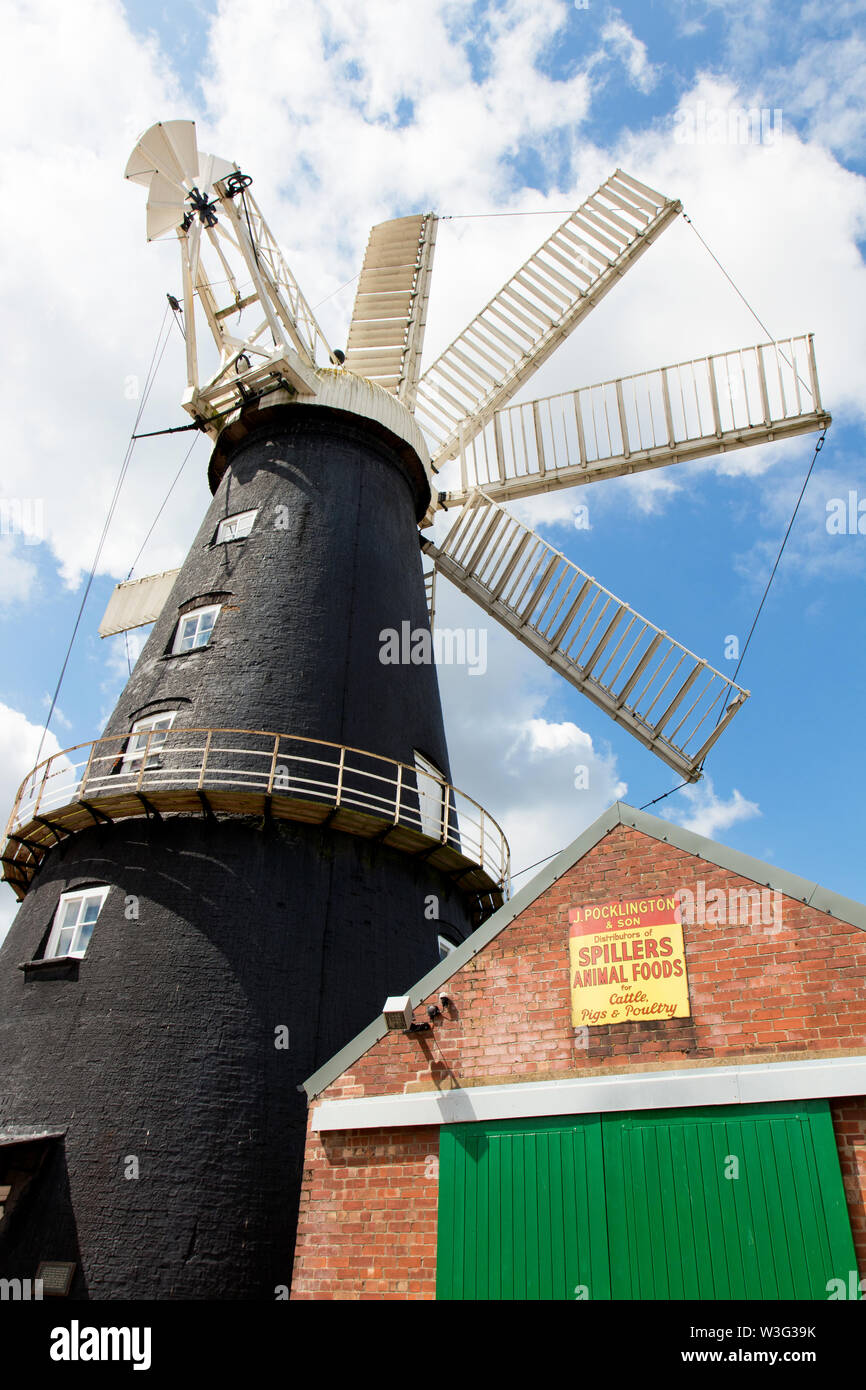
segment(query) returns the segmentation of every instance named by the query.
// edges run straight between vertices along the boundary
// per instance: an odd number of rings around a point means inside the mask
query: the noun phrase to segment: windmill
[[[127,167],[127,177],[148,184],[148,237],[179,231],[183,269],[188,379],[184,406],[213,437],[254,392],[291,387],[299,398],[329,398],[336,382],[316,369],[316,349],[347,378],[360,377],[394,396],[414,417],[428,446],[433,475],[454,460],[460,471],[451,490],[439,492],[420,525],[426,530],[441,509],[457,513],[442,541],[422,540],[433,567],[687,781],[697,780],[709,752],[749,694],[619,598],[508,513],[504,503],[542,493],[660,467],[825,428],[811,334],[735,349],[511,406],[512,398],[683,210],[681,206],[618,169],[548,237],[422,375],[420,369],[437,225],[435,214],[404,217],[374,226],[367,247],[344,354],[332,352],[248,190],[251,180],[225,161],[197,155],[191,121],[156,126],[142,138]],[[206,320],[220,357],[216,370],[204,381],[197,360],[196,312]],[[203,268],[207,240],[231,291],[222,306]],[[239,253],[253,289],[243,296],[226,253]],[[257,324],[244,338],[226,326],[254,306]]]
[[[541,245],[426,371],[420,372],[437,222],[432,212],[374,226],[364,258],[345,353],[330,348],[238,165],[199,152],[192,121],[157,123],[135,145],[126,176],[147,188],[147,238],[176,238],[180,250],[186,379],[182,406],[214,443],[207,474],[214,498],[180,569],[117,586],[100,633],[154,625],[102,737],[45,760],[19,788],[3,847],[4,876],[23,902],[0,956],[0,1029],[5,1071],[0,1133],[40,1201],[23,1244],[0,1258],[26,1278],[32,1251],[75,1269],[74,1296],[260,1298],[288,1285],[306,1117],[299,1084],[501,903],[509,888],[509,846],[492,816],[452,785],[436,675],[430,662],[382,663],[383,629],[427,630],[433,578],[442,574],[674,769],[691,779],[747,694],[638,613],[507,512],[510,500],[825,427],[810,336],[765,343],[519,405],[514,395],[680,212],[680,206],[618,170]],[[134,1157],[147,1182],[117,1182],[118,1166]]]

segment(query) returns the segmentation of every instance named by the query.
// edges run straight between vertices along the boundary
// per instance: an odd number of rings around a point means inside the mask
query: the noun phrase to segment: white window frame
[[[147,747],[147,734],[152,731],[149,748],[147,767],[158,767],[160,762],[157,756],[165,741],[165,737],[173,725],[177,710],[162,711],[135,721],[130,732],[120,769],[120,775],[126,775],[138,771]]]
[[[443,814],[445,791],[444,774],[428,759],[417,750],[413,750],[419,808],[420,829],[423,833],[437,839],[441,839],[443,828]]]
[[[45,958],[63,959],[67,957],[82,958],[86,952],[92,932],[110,890],[110,886],[93,886],[62,893],[56,910],[53,924],[45,952]],[[83,920],[87,899],[98,901],[96,914],[91,923],[87,924]],[[66,914],[65,908],[71,904],[78,904],[78,911],[75,921],[62,926]],[[71,928],[73,932],[68,949],[60,951],[60,936]],[[82,947],[80,943],[83,927],[89,925],[91,929]]]
[[[229,516],[224,518],[219,522],[215,538],[214,544],[218,544],[245,539],[252,531],[258,509],[254,509]]]
[[[444,960],[457,949],[456,944],[444,935],[438,933],[437,940],[440,961]]]
[[[209,645],[222,605],[218,604],[191,609],[179,617],[172,649],[172,654],[183,654]],[[194,631],[194,639],[192,644],[188,646],[181,646],[185,625],[193,618],[197,619]],[[200,642],[196,640],[202,629],[202,622],[213,613],[213,619],[210,626],[206,628],[206,639]]]

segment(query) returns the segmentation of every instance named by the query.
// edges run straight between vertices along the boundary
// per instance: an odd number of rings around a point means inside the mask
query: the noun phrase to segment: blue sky
[[[863,498],[865,278],[861,252],[866,234],[866,5],[685,0],[579,6],[560,0],[402,4],[373,0],[351,13],[331,0],[158,4],[83,0],[73,18],[38,0],[5,7],[5,46],[11,54],[5,161],[26,204],[52,189],[54,216],[6,231],[4,306],[15,347],[3,378],[10,426],[0,498],[42,499],[46,535],[37,545],[0,535],[0,624],[7,658],[0,673],[0,747],[5,805],[31,763],[138,404],[129,380],[143,382],[169,290],[178,291],[174,247],[144,244],[144,198],[121,178],[136,133],[156,119],[194,116],[202,144],[253,171],[261,203],[333,342],[344,340],[356,273],[371,222],[431,206],[443,214],[537,210],[539,216],[441,223],[425,360],[429,360],[557,223],[552,211],[574,207],[618,165],[682,202],[705,238],[774,334],[815,332],[824,403],[835,418],[740,676],[753,696],[710,756],[705,782],[654,810],[853,897],[866,898],[861,822],[865,535],[828,535],[827,504],[854,488]],[[812,454],[814,435],[536,501],[522,512],[553,544],[681,641],[724,670],[726,636],[746,636]],[[506,825],[517,870],[573,839],[616,795],[641,806],[679,779],[491,623],[489,673],[482,681],[453,668],[440,672],[455,780]],[[763,339],[764,335],[680,219],[526,389],[524,398]],[[76,642],[46,744],[48,752],[98,736],[123,683],[123,639],[102,643],[95,630],[114,583],[124,578],[189,444],[188,435],[138,445]],[[206,504],[207,441],[200,441],[136,571],[140,575],[180,563]],[[781,112],[781,133],[761,147],[709,142],[699,131],[708,111],[755,106]],[[142,429],[182,423],[180,341],[170,338]],[[441,584],[442,622],[480,625],[482,614]],[[575,790],[572,772],[590,737],[591,788]],[[569,518],[576,502],[589,504],[591,529],[577,532]],[[2,888],[0,932],[13,906]],[[677,142],[690,119],[697,138]]]

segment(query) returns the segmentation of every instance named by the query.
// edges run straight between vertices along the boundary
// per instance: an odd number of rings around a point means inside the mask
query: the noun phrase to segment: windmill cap
[[[401,464],[414,493],[418,521],[424,517],[431,501],[432,466],[429,449],[414,415],[390,392],[370,381],[340,368],[321,368],[316,370],[317,388],[315,395],[296,396],[281,389],[239,408],[227,417],[220,431],[208,468],[208,479],[212,493],[216,491],[235,451],[250,434],[275,425],[275,414],[292,413],[327,410],[348,421],[368,426],[370,433],[390,448]]]

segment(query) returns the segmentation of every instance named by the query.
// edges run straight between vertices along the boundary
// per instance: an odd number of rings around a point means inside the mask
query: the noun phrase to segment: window
[[[181,617],[178,624],[171,654],[177,654],[208,645],[221,605],[215,605],[192,610]]]
[[[414,754],[421,832],[432,837],[441,838],[443,831],[443,809],[445,790],[443,775],[435,765],[416,750]]]
[[[147,767],[160,767],[160,759],[156,755],[165,742],[168,730],[172,727],[176,712],[168,711],[137,720],[133,725],[120,769],[120,775],[128,774],[139,770],[145,751],[148,750]]]
[[[257,510],[251,510],[222,519],[218,526],[215,538],[215,544],[231,541],[244,539],[250,534],[257,514]]]
[[[46,957],[84,956],[96,921],[109,891],[108,885],[62,893],[45,953]]]
[[[440,961],[445,959],[449,955],[456,950],[456,944],[443,935],[439,934],[437,939],[439,956]]]

